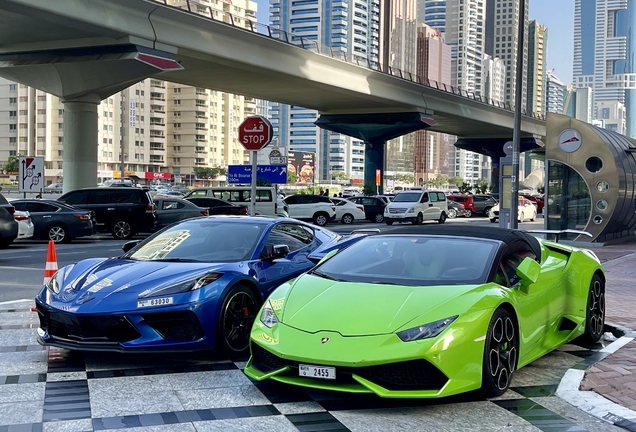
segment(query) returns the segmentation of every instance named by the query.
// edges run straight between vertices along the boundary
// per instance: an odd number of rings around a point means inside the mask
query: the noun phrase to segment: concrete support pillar
[[[364,183],[366,185],[368,184],[376,187],[376,170],[380,168],[381,172],[379,191],[380,195],[383,193],[384,177],[384,164],[385,150],[386,146],[384,142],[376,143],[365,142],[365,160]]]
[[[85,187],[93,187],[97,185],[98,121],[98,106],[100,102],[100,96],[93,94],[89,94],[73,100],[64,101],[64,123],[63,130],[64,134],[63,149],[63,192]]]

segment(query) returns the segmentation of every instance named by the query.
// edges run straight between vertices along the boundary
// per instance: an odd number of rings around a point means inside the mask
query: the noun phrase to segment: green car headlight
[[[260,318],[261,323],[267,327],[272,328],[275,324],[280,323],[270,301],[268,300],[263,307]]]
[[[156,296],[182,293],[195,290],[215,281],[223,275],[223,273],[210,273],[198,277],[159,287],[146,290],[139,294],[139,298],[155,297]]]
[[[412,328],[397,333],[397,335],[401,340],[405,342],[430,338],[437,336],[455,320],[459,317],[458,316],[454,316],[448,318]]]

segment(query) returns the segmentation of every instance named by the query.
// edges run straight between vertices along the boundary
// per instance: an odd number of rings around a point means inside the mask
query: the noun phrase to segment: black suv
[[[94,188],[87,188],[71,191],[61,196],[58,200],[75,207],[94,211],[98,230],[110,232],[116,239],[127,239],[140,232],[153,232],[157,226],[157,217],[154,204],[148,192],[142,189],[134,187],[98,187]]]
[[[14,215],[15,209],[5,198],[1,193],[0,196],[0,249],[9,246],[18,235],[18,222],[16,222]]]

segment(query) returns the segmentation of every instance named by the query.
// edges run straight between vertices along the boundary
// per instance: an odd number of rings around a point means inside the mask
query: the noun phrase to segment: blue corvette
[[[126,253],[121,257],[105,259],[87,259],[60,269],[35,299],[40,321],[38,343],[71,349],[107,351],[181,351],[217,348],[225,350],[229,354],[239,354],[247,351],[251,326],[263,300],[280,284],[312,268],[319,259],[333,249],[341,249],[360,239],[363,235],[342,236],[327,230],[291,219],[279,218],[229,216],[191,219],[172,225],[141,242],[128,242],[123,248]]]

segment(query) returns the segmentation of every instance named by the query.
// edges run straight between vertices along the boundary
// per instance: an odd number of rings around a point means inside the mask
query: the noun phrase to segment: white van
[[[211,197],[221,199],[239,205],[247,205],[249,210],[251,199],[251,186],[226,186],[224,187],[208,187],[196,188],[187,193],[183,198],[194,197]],[[279,215],[277,199],[277,195],[273,187],[257,187],[256,202],[256,212],[261,215],[274,216]],[[282,216],[285,209],[280,209]]]
[[[396,195],[391,203],[385,207],[384,214],[384,220],[387,225],[391,225],[395,222],[410,222],[414,224],[420,224],[424,221],[431,220],[436,220],[441,224],[445,222],[447,217],[448,208],[445,194],[441,191],[435,190],[409,190],[400,192]]]

